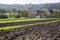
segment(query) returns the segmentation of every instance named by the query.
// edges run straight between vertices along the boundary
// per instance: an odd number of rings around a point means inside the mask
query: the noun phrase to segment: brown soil
[[[20,40],[18,39],[22,38],[22,40],[27,40],[25,39],[31,40],[35,40],[33,39],[38,40],[58,40],[59,39],[60,40],[59,37],[60,39],[60,22],[56,22],[54,23],[42,24],[35,25],[27,27],[22,28],[18,28],[4,31],[5,30],[1,30],[0,33],[0,40]]]

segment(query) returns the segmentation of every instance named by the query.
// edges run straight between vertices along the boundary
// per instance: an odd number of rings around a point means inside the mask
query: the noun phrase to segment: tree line
[[[0,9],[0,18],[10,18],[11,17],[16,18],[25,17],[29,17],[29,13],[28,15],[29,12],[26,10],[20,10],[16,11],[15,9],[9,10],[2,9],[1,11]],[[49,13],[51,13],[50,17],[53,18],[60,18],[60,10],[53,10]],[[33,13],[32,15],[34,15]]]

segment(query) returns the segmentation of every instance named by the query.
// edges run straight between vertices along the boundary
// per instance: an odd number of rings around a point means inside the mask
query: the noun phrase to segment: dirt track
[[[28,39],[29,40],[35,40],[33,39],[38,40],[55,40],[59,39],[60,40],[59,37],[60,39],[60,22],[56,22],[54,23],[44,24],[40,24],[27,27],[22,28],[18,28],[10,30],[5,31],[1,30],[0,33],[0,39],[3,40],[19,40],[20,39],[21,40],[20,38],[22,38],[22,40],[26,40]]]

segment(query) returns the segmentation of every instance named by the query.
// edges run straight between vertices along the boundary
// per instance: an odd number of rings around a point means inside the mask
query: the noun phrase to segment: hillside
[[[0,4],[0,9],[4,9],[8,10],[16,8],[14,9],[18,10],[25,10],[23,9],[28,10],[34,10],[47,9],[51,10],[54,9],[60,9],[60,3],[47,3],[45,4],[27,4],[23,5],[19,4],[11,4],[13,5],[5,4]]]

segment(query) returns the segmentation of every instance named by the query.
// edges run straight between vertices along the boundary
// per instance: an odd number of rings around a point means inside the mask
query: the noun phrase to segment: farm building
[[[42,11],[38,11],[34,12],[37,14],[34,16],[38,17],[42,17],[43,18],[48,17],[52,14],[47,10],[40,10]]]
[[[49,17],[51,15],[50,11],[46,10],[42,10],[38,11],[28,11],[28,16],[31,17],[39,17],[37,18],[43,17],[41,18]]]

